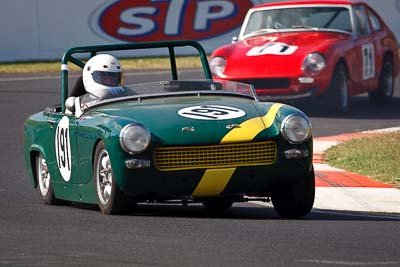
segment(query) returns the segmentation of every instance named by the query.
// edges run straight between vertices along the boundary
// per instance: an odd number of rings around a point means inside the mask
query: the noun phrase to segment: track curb
[[[324,154],[327,149],[336,145],[353,139],[370,136],[375,136],[391,132],[400,131],[400,127],[394,127],[392,128],[380,129],[376,130],[342,134],[334,136],[320,137],[314,138],[314,166],[316,174],[316,196],[314,205],[314,209],[323,210],[348,211],[383,214],[400,215],[400,190],[391,185],[375,181],[368,177],[329,166],[324,160]]]

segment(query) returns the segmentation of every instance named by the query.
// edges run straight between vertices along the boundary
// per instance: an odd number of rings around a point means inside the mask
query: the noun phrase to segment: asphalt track
[[[58,76],[44,74],[39,77],[30,75],[6,77],[0,77],[0,118],[1,122],[0,141],[1,154],[0,185],[0,265],[11,266],[210,266],[400,266],[400,217],[392,215],[379,215],[360,212],[349,212],[315,209],[304,218],[296,220],[283,220],[270,208],[250,203],[234,205],[232,209],[218,216],[206,214],[200,205],[194,205],[186,208],[179,205],[140,205],[136,213],[125,216],[104,216],[93,206],[75,204],[71,206],[47,206],[42,204],[37,191],[30,187],[26,177],[22,151],[23,122],[27,116],[60,101]],[[344,117],[326,116],[320,108],[299,104],[311,117],[314,129],[314,136],[319,138],[346,133],[400,126],[400,91],[397,85],[394,101],[388,106],[380,107],[369,104],[367,97],[363,96],[352,99],[350,113]],[[125,75],[128,83],[165,77],[163,72],[144,72]],[[185,78],[199,77],[197,72],[189,71],[181,74]]]

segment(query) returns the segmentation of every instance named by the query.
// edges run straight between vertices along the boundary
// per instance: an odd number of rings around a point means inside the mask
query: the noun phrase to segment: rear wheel
[[[117,214],[128,211],[135,203],[132,203],[131,199],[126,196],[120,189],[117,184],[112,170],[109,153],[105,148],[104,143],[100,142],[96,148],[94,160],[94,175],[96,187],[97,196],[98,200],[98,205],[102,213],[109,215],[113,214]]]
[[[313,168],[307,175],[302,178],[299,182],[276,187],[272,192],[271,197],[274,208],[281,217],[290,218],[294,218],[304,216],[310,212],[313,206],[315,195],[315,176]]]
[[[55,198],[51,182],[51,176],[48,169],[47,162],[40,152],[36,157],[36,168],[37,180],[40,194],[45,204],[52,205],[57,204],[59,201]]]
[[[394,90],[394,83],[395,83],[393,67],[392,60],[390,56],[386,56],[384,59],[383,65],[379,80],[379,85],[377,89],[373,91],[369,92],[369,100],[375,103],[381,104],[389,102],[392,98]]]

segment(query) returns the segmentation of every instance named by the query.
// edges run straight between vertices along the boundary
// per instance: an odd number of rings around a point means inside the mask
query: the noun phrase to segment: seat
[[[86,92],[83,82],[83,78],[81,75],[77,80],[74,86],[69,95],[70,96],[78,97],[83,95],[87,93]]]

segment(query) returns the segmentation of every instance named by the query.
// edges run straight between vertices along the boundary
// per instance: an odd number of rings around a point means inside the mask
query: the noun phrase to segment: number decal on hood
[[[291,55],[296,51],[298,47],[297,46],[293,46],[283,43],[275,42],[277,43],[269,43],[265,45],[261,46],[258,46],[254,47],[247,52],[247,56],[255,56],[271,54],[272,55]]]
[[[200,120],[224,120],[242,117],[246,114],[243,110],[237,108],[225,106],[211,105],[204,105],[200,106],[195,106],[184,108],[178,111],[178,114],[183,117]]]
[[[67,116],[64,116],[60,121],[56,129],[55,142],[56,157],[57,163],[59,169],[63,179],[67,182],[70,180],[71,172],[71,152],[70,141],[69,124],[69,120]]]

